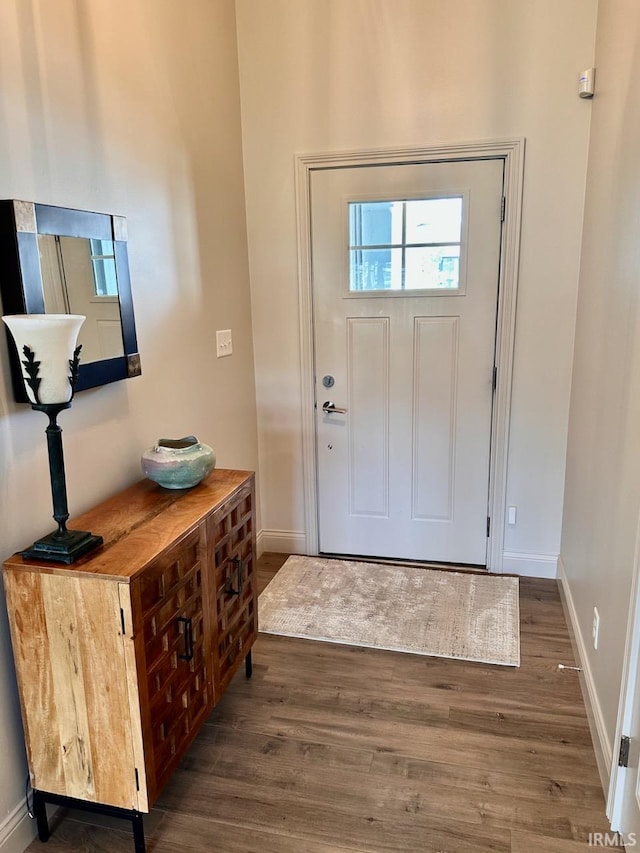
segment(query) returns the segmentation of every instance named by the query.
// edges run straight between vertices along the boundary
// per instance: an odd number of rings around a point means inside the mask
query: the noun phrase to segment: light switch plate
[[[230,329],[226,330],[220,330],[216,331],[217,358],[231,355],[233,350],[232,345],[232,333]]]

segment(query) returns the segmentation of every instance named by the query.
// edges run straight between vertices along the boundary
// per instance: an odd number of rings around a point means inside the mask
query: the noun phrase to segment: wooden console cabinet
[[[217,470],[191,490],[168,492],[146,479],[71,522],[69,527],[90,530],[104,537],[104,547],[70,566],[24,560],[18,553],[4,563],[4,579],[31,781],[42,813],[45,801],[62,802],[67,798],[104,807],[132,818],[137,850],[145,850],[140,813],[147,812],[243,660],[250,675],[250,649],[257,635],[257,602],[255,572],[254,476],[250,472]]]

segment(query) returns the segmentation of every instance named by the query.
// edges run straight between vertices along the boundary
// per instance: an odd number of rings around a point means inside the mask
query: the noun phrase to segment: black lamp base
[[[103,544],[103,538],[85,531],[68,530],[61,536],[57,531],[35,541],[31,547],[21,552],[24,559],[41,560],[71,564],[82,556]]]

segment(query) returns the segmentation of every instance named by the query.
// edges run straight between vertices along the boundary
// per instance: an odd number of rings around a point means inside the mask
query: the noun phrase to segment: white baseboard
[[[282,530],[268,530],[262,529],[257,536],[257,547],[258,555],[264,552],[271,552],[289,554],[306,554],[306,535],[302,532]]]
[[[609,789],[612,758],[612,745],[608,736],[589,661],[583,636],[580,630],[577,614],[561,554],[558,559],[558,578],[561,597],[578,666],[581,668],[580,682],[588,718],[597,763],[605,798]]]
[[[552,579],[557,579],[557,563],[558,559],[556,555],[544,555],[505,551],[503,555],[503,573]],[[274,530],[262,529],[257,536],[257,548],[258,558],[264,552],[270,552],[290,554],[307,554],[306,541],[306,536],[303,532],[280,530]]]
[[[29,845],[36,835],[36,828],[35,821],[30,818],[26,811],[25,801],[21,799],[0,824],[0,853],[22,853]]]
[[[558,556],[547,554],[535,554],[520,552],[513,552],[505,551],[503,554],[503,561],[502,572],[506,574],[516,574],[521,576],[553,579],[557,579],[558,561]]]

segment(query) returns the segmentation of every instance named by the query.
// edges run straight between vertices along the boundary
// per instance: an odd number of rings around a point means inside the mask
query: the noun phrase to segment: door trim
[[[315,431],[315,388],[312,281],[310,183],[312,172],[329,168],[375,165],[394,165],[463,160],[504,159],[504,192],[506,203],[501,242],[496,341],[497,382],[492,417],[489,486],[489,508],[491,527],[487,551],[487,567],[491,572],[502,573],[505,524],[507,467],[515,330],[516,300],[524,168],[525,138],[515,138],[423,147],[300,154],[295,155],[295,167],[301,369],[304,514],[306,531],[306,554],[317,555],[319,547],[316,438]]]

